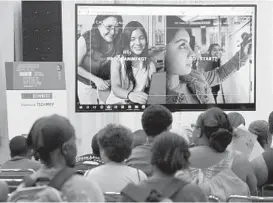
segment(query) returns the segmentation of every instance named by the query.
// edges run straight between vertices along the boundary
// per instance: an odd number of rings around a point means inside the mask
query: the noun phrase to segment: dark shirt
[[[34,169],[32,170],[36,171],[41,167],[41,163],[33,160],[31,160],[27,158],[19,156],[16,156],[12,158],[4,163],[1,167],[1,169]]]

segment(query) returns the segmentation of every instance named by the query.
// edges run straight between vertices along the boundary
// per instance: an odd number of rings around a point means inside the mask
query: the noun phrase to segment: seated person
[[[105,104],[122,104],[131,103],[146,104],[148,97],[147,93],[150,85],[152,74],[156,72],[156,67],[154,62],[148,56],[148,39],[147,34],[143,26],[139,22],[135,21],[130,21],[125,27],[122,34],[121,44],[122,46],[123,54],[115,57],[111,62],[111,92]]]
[[[271,147],[272,141],[272,135],[269,131],[269,125],[267,121],[263,120],[256,120],[251,123],[248,128],[249,131],[257,136],[257,140],[263,149],[266,150]]]
[[[99,185],[103,192],[119,192],[129,183],[138,183],[142,180],[144,180],[147,178],[143,171],[127,166],[124,162],[125,159],[128,158],[131,153],[133,141],[132,132],[128,129],[120,125],[110,124],[103,129],[99,132],[98,137],[98,142],[100,150],[100,155],[102,159],[105,164],[98,167],[92,169],[86,174],[87,178],[91,181],[95,181]]]
[[[249,191],[253,195],[257,195],[257,181],[250,163],[244,156],[234,151],[228,151],[227,147],[231,142],[233,129],[229,122],[226,114],[220,109],[215,107],[209,109],[198,117],[195,128],[193,132],[193,139],[196,146],[190,149],[191,156],[189,157],[190,166],[188,170],[183,170],[177,173],[177,177],[197,183],[205,191],[207,195],[213,195],[218,197],[221,201],[225,201],[231,194],[244,195],[249,195]]]
[[[133,148],[140,146],[146,143],[147,139],[147,136],[144,130],[138,129],[140,130],[135,130],[137,131],[133,132]]]
[[[60,172],[65,169],[72,169],[75,165],[75,160],[77,152],[75,130],[68,119],[58,115],[53,115],[40,118],[35,121],[28,136],[34,150],[38,152],[40,160],[45,164],[40,169],[30,176],[31,179],[35,180],[37,185],[41,185],[46,184],[47,181],[39,181],[39,178],[45,178],[51,180]],[[89,181],[84,177],[75,173],[69,179],[65,181],[60,190],[64,198],[69,202],[104,202],[104,197],[102,192],[98,185],[93,181]],[[17,190],[26,187],[26,182],[23,182],[18,188]]]
[[[31,161],[32,154],[32,150],[28,147],[27,142],[27,138],[26,138],[23,136],[15,136],[15,137],[11,139],[9,144],[10,152],[11,159],[5,162],[1,167],[1,169],[32,169],[35,171],[37,171],[41,166],[40,162],[39,162],[32,160]]]
[[[154,168],[154,173],[150,178],[139,183],[138,186],[146,190],[155,190],[164,195],[166,191],[170,190],[174,194],[167,198],[174,202],[206,202],[207,199],[204,193],[199,186],[187,182],[179,179],[175,178],[175,173],[179,170],[186,169],[189,163],[188,161],[190,154],[187,142],[180,136],[174,133],[169,132],[165,132],[160,135],[156,137],[152,145],[151,152],[152,152],[151,163]],[[129,196],[123,195],[121,201],[124,202],[128,202],[132,201]],[[181,182],[180,187],[175,186],[177,181]],[[123,190],[126,191],[126,189]]]
[[[94,153],[90,154],[86,154],[76,158],[76,163],[75,167],[77,170],[81,170],[84,171],[88,170],[92,168],[94,168],[103,164],[103,163],[100,157],[100,153],[98,143],[97,141],[98,133],[93,136],[91,145],[92,151]]]
[[[210,87],[223,83],[222,82],[246,64],[250,56],[249,51],[251,40],[251,35],[246,34],[241,45],[241,49],[226,63],[220,67],[210,71],[204,72],[203,73],[197,70],[192,69],[192,61],[195,54],[190,47],[190,39],[189,30],[180,26],[184,23],[178,16],[167,16],[167,29],[166,34],[167,41],[166,56],[167,88],[167,104],[216,104]]]
[[[172,126],[173,118],[171,113],[168,109],[161,105],[152,105],[147,108],[144,111],[141,118],[142,126],[147,136],[147,140],[145,144],[137,147],[132,150],[132,154],[131,155],[126,161],[127,165],[141,170],[145,173],[148,177],[152,175],[153,171],[153,167],[151,164],[151,147],[154,140],[158,135],[165,131],[169,131],[170,130]]]
[[[227,114],[229,121],[232,127],[235,129],[241,125],[245,126],[246,122],[245,119],[240,113],[236,112],[231,112]]]

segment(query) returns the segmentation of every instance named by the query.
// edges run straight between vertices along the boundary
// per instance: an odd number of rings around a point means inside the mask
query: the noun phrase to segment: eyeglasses
[[[116,31],[119,29],[119,24],[113,25],[115,26],[109,25],[105,25],[102,23],[101,23],[109,33],[110,32],[113,30]]]

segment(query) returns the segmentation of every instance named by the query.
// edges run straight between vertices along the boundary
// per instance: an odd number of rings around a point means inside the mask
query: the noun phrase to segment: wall
[[[89,152],[92,136],[101,128],[107,124],[112,122],[124,124],[134,130],[141,128],[140,118],[142,113],[79,113],[75,114],[75,100],[74,96],[75,88],[75,2],[80,3],[97,3],[102,1],[70,1],[63,0],[63,46],[64,54],[63,58],[66,68],[67,87],[68,93],[68,114],[71,121],[75,127],[79,140],[79,154],[81,154]],[[257,112],[242,112],[248,123],[256,119],[267,119],[269,113],[273,110],[272,106],[273,100],[272,75],[272,71],[270,58],[272,58],[273,50],[269,44],[273,43],[271,40],[273,35],[272,23],[268,20],[273,17],[269,15],[272,13],[273,2],[261,1],[255,1],[258,5],[258,18],[259,23],[257,27],[259,39],[257,45],[257,67],[256,77],[257,89]],[[5,31],[0,31],[0,109],[0,129],[1,137],[4,142],[0,147],[0,164],[4,156],[7,157],[8,152],[7,147],[7,132],[5,89],[5,83],[4,62],[14,60],[13,39],[14,34],[13,25],[15,25],[15,34],[20,32],[20,24],[18,20],[14,23],[13,13],[20,11],[12,7],[12,3],[8,2],[0,1],[0,25]],[[177,127],[181,124],[188,125],[194,121],[200,112],[183,112],[174,114],[175,120],[174,126]],[[165,0],[163,4],[176,4],[181,3],[192,4],[215,3],[219,4],[219,1],[176,0],[170,1]],[[116,0],[117,3],[147,3],[147,1],[132,1]],[[20,54],[20,40],[17,40],[15,52]],[[253,1],[237,1],[235,3],[253,3]],[[161,3],[161,1],[148,1],[152,3]],[[223,4],[233,3],[230,1],[223,1]],[[114,2],[112,1],[103,1],[104,2]],[[17,16],[21,14],[17,13]]]

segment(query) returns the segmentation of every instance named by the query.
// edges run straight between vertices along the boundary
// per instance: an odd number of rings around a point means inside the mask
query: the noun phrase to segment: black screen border
[[[77,55],[78,51],[77,46],[77,33],[78,11],[78,7],[86,6],[87,7],[94,7],[98,6],[103,7],[103,6],[124,7],[129,7],[133,6],[142,7],[188,7],[250,7],[254,8],[254,23],[255,21],[254,31],[255,35],[254,40],[255,47],[254,48],[254,103],[240,103],[218,104],[161,104],[168,108],[172,112],[177,112],[190,111],[192,112],[205,110],[211,107],[218,107],[226,111],[256,111],[256,62],[257,34],[257,4],[232,4],[234,5],[226,4],[221,4],[217,5],[213,4],[185,4],[181,5],[173,4],[115,4],[103,4],[81,3],[76,3],[75,6],[75,113],[83,113],[116,112],[142,112],[150,105],[148,104],[143,105],[139,104],[115,105],[104,104],[92,105],[81,105],[77,100],[77,91],[78,87],[77,80],[77,63],[78,59]]]

